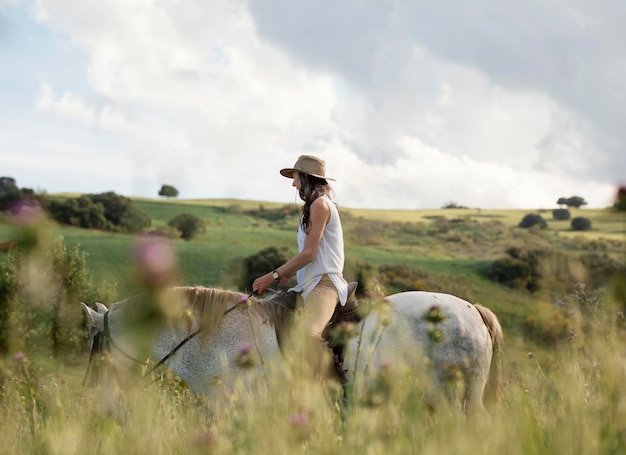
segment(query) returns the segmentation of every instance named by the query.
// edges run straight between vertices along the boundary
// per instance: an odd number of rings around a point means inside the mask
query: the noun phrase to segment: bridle
[[[112,310],[107,310],[104,314],[103,324],[105,328],[94,335],[93,345],[91,351],[87,371],[83,380],[83,387],[85,384],[89,373],[96,353],[105,351],[110,352],[112,347],[127,358],[136,363],[143,366],[148,366],[148,363],[140,360],[132,356],[125,351],[115,342],[111,336],[109,325],[109,312]],[[146,372],[142,376],[138,382],[142,380],[148,376],[161,366],[186,344],[200,333],[202,329],[198,328],[182,340],[154,365]],[[225,316],[237,308],[243,301],[226,310],[222,315]]]

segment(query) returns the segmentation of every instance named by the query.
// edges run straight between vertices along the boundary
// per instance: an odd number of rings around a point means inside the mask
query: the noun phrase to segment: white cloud
[[[82,122],[89,126],[93,125],[95,117],[94,109],[86,105],[81,96],[66,92],[60,97],[56,95],[49,85],[43,83],[37,103],[37,109],[43,112],[51,111],[60,116]]]
[[[149,1],[37,0],[34,6],[38,20],[86,52],[88,89],[42,83],[37,100],[36,109],[68,127],[55,129],[57,143],[77,143],[83,157],[99,159],[112,149],[96,145],[105,138],[117,147],[110,167],[124,166],[123,176],[134,194],[151,196],[165,180],[181,190],[181,197],[232,197],[293,201],[290,183],[277,174],[280,167],[292,165],[299,153],[315,153],[327,159],[329,171],[337,176],[337,197],[344,206],[394,208],[438,207],[449,201],[479,207],[546,206],[584,186],[587,200],[602,205],[607,186],[602,171],[625,161],[611,152],[623,145],[619,137],[601,134],[598,117],[610,117],[605,100],[592,103],[587,95],[572,99],[573,83],[565,81],[562,90],[553,83],[551,72],[575,71],[582,87],[595,87],[596,72],[581,72],[575,52],[567,61],[540,47],[556,37],[555,45],[589,56],[574,28],[600,34],[605,13],[572,6],[568,13],[576,27],[546,17],[527,22],[540,8],[525,7],[517,16],[499,5],[493,12],[502,22],[491,21],[484,3],[470,10],[455,1],[444,19],[431,7],[398,0],[382,6],[368,0],[348,7],[343,4],[295,2],[273,10],[277,4],[224,0],[208,2]],[[613,88],[622,72],[618,58],[605,82]],[[61,153],[59,148],[38,145],[41,154]],[[587,105],[599,115],[592,120],[578,106]],[[538,55],[535,62],[524,50],[526,46]],[[76,135],[77,124],[90,133]],[[597,63],[612,61],[604,56]]]

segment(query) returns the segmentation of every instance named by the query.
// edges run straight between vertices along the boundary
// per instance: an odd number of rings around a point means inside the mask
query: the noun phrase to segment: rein
[[[95,334],[94,339],[94,343],[90,357],[88,369],[83,381],[83,386],[85,385],[93,359],[95,353],[105,349],[110,351],[109,344],[127,358],[141,365],[147,366],[148,363],[139,360],[129,354],[116,344],[111,336],[109,326],[109,309],[104,315],[104,330]],[[149,375],[168,360],[181,348],[200,333],[202,329],[197,329],[182,340],[167,354],[139,379],[141,380]],[[237,308],[241,304],[236,305],[225,311],[223,316],[225,316]]]

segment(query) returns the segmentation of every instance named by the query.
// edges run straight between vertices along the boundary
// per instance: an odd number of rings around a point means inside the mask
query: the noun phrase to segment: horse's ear
[[[95,328],[101,330],[104,324],[103,319],[104,321],[104,315],[94,310],[84,303],[82,301],[81,304],[85,312],[88,319],[90,325]]]
[[[88,306],[83,302],[81,302],[81,304],[84,310],[91,325],[95,325],[96,321],[95,314],[97,314],[93,309]]]
[[[98,313],[104,314],[104,313],[108,312],[108,308],[103,304],[99,302],[97,302],[95,303]]]

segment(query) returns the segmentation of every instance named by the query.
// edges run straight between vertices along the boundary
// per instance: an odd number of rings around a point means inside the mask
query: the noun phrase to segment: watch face
[[[280,279],[279,278],[279,275],[277,271],[275,271],[272,273],[272,277],[276,280]]]

